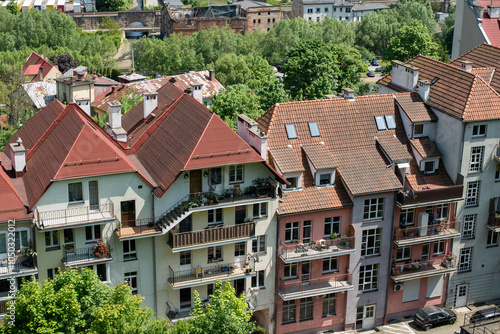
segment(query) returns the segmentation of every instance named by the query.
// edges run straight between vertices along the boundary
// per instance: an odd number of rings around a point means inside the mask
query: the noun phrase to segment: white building
[[[389,7],[384,4],[353,4],[352,2],[341,0],[300,0],[292,2],[292,17],[301,17],[307,20],[318,22],[327,17],[331,18],[335,18],[341,21],[345,21],[354,22],[362,20],[363,15],[374,12],[376,10],[389,9]]]

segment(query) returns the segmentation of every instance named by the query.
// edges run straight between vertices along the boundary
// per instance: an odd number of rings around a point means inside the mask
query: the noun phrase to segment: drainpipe
[[[394,195],[392,218],[391,231],[391,240],[389,254],[389,264],[388,269],[389,267],[388,279],[386,289],[385,305],[384,312],[384,316],[383,320],[385,326],[386,324],[387,319],[388,299],[389,299],[390,283],[392,267],[393,248],[394,240],[393,241],[394,233],[395,213],[396,209],[397,191]]]
[[[280,268],[279,263],[280,263],[279,256],[279,244],[280,222],[280,216],[276,213],[277,217],[277,221],[276,242],[275,253],[276,259],[275,264],[276,262],[275,283],[275,290],[274,297],[275,301],[274,310],[272,317],[274,317],[274,334],[278,333],[277,332],[278,312],[277,314],[278,306],[278,300],[279,268]],[[279,198],[278,200],[278,206],[279,204]]]
[[[157,294],[157,278],[156,271],[157,273],[156,264],[156,237],[152,236],[153,242],[153,251],[152,249],[153,255],[153,268],[154,298],[154,310],[156,317],[158,317],[158,313],[157,300],[158,299]],[[153,216],[152,214],[153,220],[155,216],[154,213],[154,203],[155,203],[154,199],[154,195],[152,192],[152,210]]]

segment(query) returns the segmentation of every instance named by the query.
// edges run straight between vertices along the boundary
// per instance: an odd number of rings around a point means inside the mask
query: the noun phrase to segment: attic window
[[[376,124],[377,124],[377,128],[379,131],[386,130],[387,130],[386,124],[385,123],[384,116],[375,116]]]
[[[388,129],[395,129],[396,127],[395,120],[393,115],[385,115],[385,120]]]
[[[297,137],[297,133],[295,127],[296,126],[292,123],[293,124],[285,124],[286,129],[287,133],[288,139],[296,139]]]
[[[308,123],[311,136],[312,137],[319,137],[320,135],[319,128],[317,122],[310,122]]]

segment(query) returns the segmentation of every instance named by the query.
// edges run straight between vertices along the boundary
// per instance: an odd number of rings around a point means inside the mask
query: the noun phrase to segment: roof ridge
[[[184,171],[185,170],[187,165],[192,158],[194,153],[199,145],[201,140],[206,132],[210,124],[213,120],[215,113],[213,113],[210,118],[206,125],[203,131],[199,137],[197,142],[192,151],[189,157],[186,161],[183,167]]]
[[[479,76],[475,75],[471,88],[467,97],[465,107],[464,105],[464,110],[462,114],[462,119],[465,119],[465,115],[469,106],[470,102],[470,98],[472,95],[476,85],[479,84],[483,84],[495,95],[500,99],[500,93],[499,93],[494,89],[483,79]]]
[[[461,73],[467,73],[466,75],[472,76],[475,77],[475,75],[461,68],[451,65],[451,63],[445,63],[443,62],[430,57],[419,54],[416,57],[412,58],[412,60],[418,57],[424,58],[425,59],[430,60],[436,63],[443,65],[448,68]]]
[[[452,61],[451,63],[454,63],[460,60],[461,58],[466,56],[475,51],[481,47],[492,47],[498,49],[500,52],[500,47],[495,46],[485,42],[475,47],[469,51],[461,55]]]

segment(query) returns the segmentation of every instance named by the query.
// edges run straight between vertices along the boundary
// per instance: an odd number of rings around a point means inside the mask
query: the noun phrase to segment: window
[[[414,135],[422,135],[424,132],[424,124],[414,124]]]
[[[498,232],[495,232],[491,230],[488,231],[487,242],[487,246],[497,246],[498,244]]]
[[[0,254],[6,254],[7,252],[7,232],[2,232],[4,233],[0,233]]]
[[[322,316],[325,317],[333,315],[337,314],[336,313],[336,293],[332,293],[327,295],[323,299],[323,312]]]
[[[370,291],[378,289],[378,270],[379,264],[373,264],[371,265],[360,266],[359,281],[359,291]]]
[[[268,23],[272,22],[271,21],[270,17],[269,19],[268,17]]]
[[[267,217],[267,203],[255,203],[257,204],[253,204],[253,217],[256,218],[263,217]]]
[[[436,241],[434,242],[433,255],[434,256],[442,254],[444,254],[445,250],[445,241],[443,240],[439,241]]]
[[[473,181],[467,183],[467,190],[466,197],[465,206],[469,207],[470,206],[477,206],[479,202],[479,195],[480,181]]]
[[[405,210],[401,210],[400,216],[400,220],[401,222],[402,218],[405,218],[407,227],[409,225],[414,225],[414,209],[407,209]]]
[[[462,239],[474,239],[475,237],[476,214],[471,214],[467,215],[464,215],[463,219],[462,230]]]
[[[82,183],[80,182],[76,182],[78,183],[72,183],[68,184],[68,201],[71,203],[79,202],[83,202]]]
[[[262,271],[258,271],[256,272],[256,276],[253,276],[251,280],[251,287],[254,288],[262,288],[266,287],[264,285],[265,272],[263,269]]]
[[[329,8],[327,7],[326,8],[325,6],[324,11],[326,14],[329,10]]]
[[[284,265],[284,278],[286,279],[290,279],[297,278],[298,276],[297,271],[298,267],[297,263],[290,263]]]
[[[208,224],[209,226],[213,224],[222,223],[222,209],[220,208],[218,209],[216,209],[208,210]]]
[[[296,139],[297,137],[297,133],[295,127],[296,126],[292,123],[290,124],[285,124],[287,135],[289,140],[290,139]]]
[[[324,235],[326,237],[330,237],[331,233],[332,234],[340,235],[340,217],[331,217],[329,218],[325,218]]]
[[[397,251],[397,255],[396,260],[398,261],[407,260],[411,258],[411,246],[404,246],[402,247],[398,247]]]
[[[222,168],[211,168],[209,171],[209,184],[212,185],[217,185],[222,184]]]
[[[272,22],[275,23],[275,18],[274,19],[273,17]]]
[[[303,237],[302,239],[304,243],[308,243],[311,241],[312,229],[312,221],[310,220],[303,222]]]
[[[472,252],[472,247],[465,247],[467,248],[462,248],[460,251],[460,255],[458,268],[458,272],[470,271],[471,270]]]
[[[327,173],[325,174],[320,174],[319,179],[319,185],[330,185],[331,183],[331,173]]]
[[[336,12],[336,7],[335,8],[334,6],[333,11]]]
[[[313,9],[312,8],[308,8],[307,11],[307,13],[312,14],[313,13]]]
[[[235,244],[235,252],[234,256],[244,256],[246,253],[246,242],[240,242]]]
[[[495,177],[495,181],[500,181],[500,164],[496,164]]]
[[[95,265],[92,265],[85,267],[91,270],[94,270],[99,277],[101,281],[105,282],[108,281],[107,272],[107,265],[105,264],[99,264]]]
[[[342,12],[343,10],[342,6],[340,9],[339,7],[339,12]]]
[[[240,224],[245,222],[247,206],[246,205],[242,205],[240,206],[236,206],[235,209],[235,222],[236,224]]]
[[[314,305],[312,296],[308,298],[304,298],[300,299],[300,315],[299,320],[301,321],[308,320],[313,318],[313,305]]]
[[[222,247],[220,246],[214,246],[212,247],[208,247],[208,262],[215,262],[222,261]]]
[[[191,251],[184,251],[180,252],[180,265],[187,265],[191,264]]]
[[[312,21],[312,18],[310,17],[307,18],[309,19],[307,20]]]
[[[207,287],[207,297],[210,297],[213,293],[215,286],[215,284],[208,284]]]
[[[364,209],[364,220],[382,219],[383,217],[384,205],[384,198],[377,198],[375,199],[369,199],[365,200]]]
[[[128,272],[124,274],[124,280],[129,284],[132,289],[132,294],[136,295],[138,293],[138,289],[137,278],[138,277],[137,272]]]
[[[351,12],[351,8],[347,7],[349,8],[346,8],[346,12]],[[346,19],[347,21],[347,16]]]
[[[475,125],[473,126],[472,137],[478,137],[485,136],[486,134],[486,125]]]
[[[293,189],[297,188],[298,184],[298,177],[289,177],[291,178],[286,178],[286,181],[290,184],[286,185],[286,189]]]
[[[15,250],[21,250],[21,247],[27,247],[29,243],[28,232],[28,230],[26,229],[20,230],[22,229],[19,230],[14,232],[15,240]]]
[[[75,248],[74,237],[73,229],[64,229],[63,232],[63,238],[64,244],[63,246],[67,253],[74,253]]]
[[[429,258],[429,254],[430,244],[428,243],[424,243],[422,246],[422,260],[427,260]]]
[[[319,13],[320,13],[320,8],[316,8],[316,12]]]
[[[253,18],[253,24],[257,23],[256,22],[255,18],[254,20]]]
[[[262,236],[257,236],[257,240],[253,240],[252,243],[252,252],[255,253],[265,253],[266,251],[266,235],[260,235]]]
[[[299,239],[299,222],[294,222],[292,223],[286,223],[285,228],[285,242],[291,242]]]
[[[46,248],[49,249],[57,249],[59,248],[59,244],[58,235],[59,231],[55,230],[57,231],[53,231],[45,232],[45,240]]]
[[[95,225],[91,226],[87,226],[85,227],[86,239],[87,242],[91,242],[96,241],[101,239],[101,229],[100,225]]]
[[[243,182],[243,165],[237,165],[235,166],[230,166],[229,169],[229,182],[232,183]]]
[[[338,271],[338,258],[336,257],[330,257],[332,258],[327,258],[323,259],[323,274],[327,273],[334,272]]]
[[[377,127],[378,131],[387,130],[386,123],[385,125],[384,117],[382,116],[375,116],[375,119]]]
[[[483,158],[484,150],[484,146],[480,146],[478,147],[472,147],[471,149],[471,153],[469,171],[472,172],[481,172],[482,170]]]
[[[436,218],[437,220],[441,220],[448,219],[449,205],[450,204],[443,204],[437,206],[437,214]]]
[[[288,323],[292,323],[296,321],[296,300],[292,300],[288,301],[284,301],[283,303],[283,307],[282,322],[284,324]]]
[[[433,173],[434,171],[434,161],[425,161],[424,167],[424,171],[428,173]]]
[[[47,269],[47,275],[48,279],[53,279],[54,277],[58,272],[58,268],[51,268]]]
[[[389,129],[395,129],[396,127],[395,120],[393,115],[386,115],[384,116],[387,127]],[[349,10],[350,12],[350,8],[346,8]]]
[[[123,255],[124,261],[132,260],[136,260],[137,258],[136,247],[135,240],[126,240],[124,241],[123,242]]]
[[[361,256],[371,256],[380,255],[381,238],[381,234],[382,228],[377,229],[363,230],[362,238],[361,251]]]

